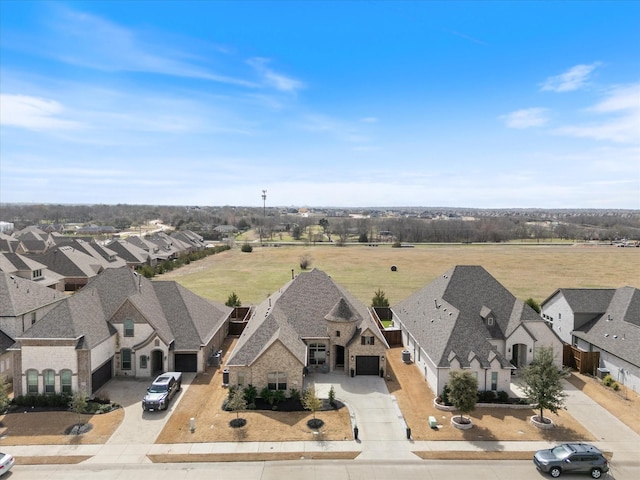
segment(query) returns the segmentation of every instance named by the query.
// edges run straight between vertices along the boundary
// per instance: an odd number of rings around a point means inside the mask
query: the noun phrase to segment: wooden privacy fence
[[[600,352],[589,352],[581,350],[571,345],[564,345],[563,350],[563,365],[576,370],[582,374],[588,374],[595,375],[599,364],[599,356]]]

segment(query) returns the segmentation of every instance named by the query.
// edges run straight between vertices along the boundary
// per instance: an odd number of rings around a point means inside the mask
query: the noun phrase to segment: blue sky
[[[284,1],[30,1],[0,0],[0,202],[13,202],[262,206],[261,193],[267,189],[267,206],[438,206],[492,208],[640,208],[640,2],[602,1],[520,2]]]

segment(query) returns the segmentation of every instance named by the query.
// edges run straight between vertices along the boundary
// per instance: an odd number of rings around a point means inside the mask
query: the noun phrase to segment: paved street
[[[124,421],[105,445],[31,446],[11,446],[10,451],[16,456],[57,455],[87,455],[93,457],[79,465],[49,466],[16,466],[12,478],[32,478],[36,472],[41,479],[81,478],[91,472],[92,479],[130,477],[132,472],[147,472],[157,480],[164,478],[199,479],[215,470],[217,474],[230,468],[229,464],[153,465],[147,455],[292,451],[297,452],[361,451],[356,460],[320,462],[301,458],[299,462],[260,462],[231,464],[234,472],[244,472],[232,478],[252,479],[291,478],[363,478],[370,480],[380,478],[467,478],[479,479],[545,478],[536,471],[531,462],[493,461],[455,462],[419,460],[412,451],[530,451],[551,446],[546,442],[478,442],[456,441],[440,442],[407,440],[404,420],[393,396],[388,393],[384,380],[377,377],[365,376],[348,379],[341,374],[324,374],[314,377],[318,395],[325,397],[332,385],[337,399],[345,403],[350,409],[352,423],[360,428],[360,441],[252,442],[175,444],[167,445],[154,443],[169,416],[189,387],[193,376],[184,376],[183,390],[167,412],[141,412],[140,401],[147,384],[138,380],[118,379],[107,384],[110,396],[125,407]],[[640,436],[570,384],[565,383],[567,410],[599,440],[593,443],[603,450],[613,452],[611,478],[618,480],[637,480],[640,476]],[[79,477],[68,476],[75,471]]]

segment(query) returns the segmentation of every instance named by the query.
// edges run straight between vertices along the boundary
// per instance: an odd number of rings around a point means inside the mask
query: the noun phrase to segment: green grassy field
[[[255,247],[252,253],[241,253],[239,244],[230,251],[212,256],[156,278],[158,280],[174,280],[203,297],[224,303],[232,291],[238,295],[243,305],[257,304],[281,287],[300,271],[300,257],[307,254],[311,259],[311,266],[324,271],[368,306],[377,288],[382,289],[392,305],[406,298],[455,265],[481,265],[518,298],[524,300],[531,297],[540,303],[558,288],[615,288],[628,285],[640,288],[640,248],[618,248],[609,246],[504,244],[475,245],[419,245],[414,248],[392,248],[388,244],[377,247],[354,245],[343,247],[326,244],[313,246]],[[397,266],[397,271],[391,272],[391,265]]]

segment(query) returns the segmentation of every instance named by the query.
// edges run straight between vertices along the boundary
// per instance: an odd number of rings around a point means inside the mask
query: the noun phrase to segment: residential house
[[[542,317],[549,322],[553,329],[563,341],[584,352],[599,352],[599,363],[597,367],[604,371],[608,371],[614,379],[636,391],[640,390],[640,289],[628,286],[615,289],[558,289],[540,305]]]
[[[15,253],[0,253],[0,271],[9,274],[36,282],[40,285],[45,286],[63,292],[64,290],[64,277],[56,273],[49,270],[47,266],[34,260],[28,256]]]
[[[24,245],[20,240],[10,235],[0,233],[0,252],[7,253],[24,253],[27,251]]]
[[[151,254],[134,244],[120,239],[115,239],[107,243],[106,247],[117,254],[121,258],[125,261],[127,266],[131,268],[137,268],[147,264],[151,266],[155,266],[155,263],[152,259]]]
[[[82,239],[76,239],[72,237],[64,237],[66,240],[57,239],[56,243],[58,247],[66,246],[67,247],[71,247],[84,253],[94,258],[106,268],[118,268],[126,266],[126,261],[118,256],[116,252],[99,244],[92,239],[89,242]]]
[[[206,366],[208,358],[220,348],[227,334],[231,308],[203,299],[174,282],[162,281],[152,282],[126,267],[118,269],[108,269],[94,278],[80,291],[68,297],[34,325],[17,338],[14,347],[14,391],[16,395],[25,394],[84,391],[92,394],[114,376],[124,376],[149,378],[159,372],[168,370],[202,372]]]
[[[171,233],[170,237],[178,241],[187,246],[188,252],[200,251],[206,248],[206,244],[204,241],[203,237],[189,230],[182,230]]]
[[[229,370],[229,382],[234,385],[253,385],[259,390],[265,387],[275,390],[303,389],[305,372],[343,372],[347,375],[379,375],[386,367],[385,356],[388,345],[375,322],[369,309],[322,271],[315,269],[300,274],[257,306],[229,357],[226,366]]]
[[[65,291],[75,291],[80,289],[87,283],[90,278],[94,277],[110,266],[101,258],[96,258],[70,246],[57,247],[49,249],[46,253],[37,255],[30,255],[30,258],[47,266],[49,270],[59,274],[64,278]]]
[[[14,339],[22,334],[34,324],[45,316],[56,305],[65,298],[64,294],[33,281],[8,273],[0,272],[0,376],[11,380],[13,374],[12,363],[12,352],[7,350],[14,343]]]
[[[514,296],[481,266],[456,266],[443,274],[405,300],[392,307],[393,322],[402,332],[402,341],[407,353],[421,372],[435,394],[440,394],[452,370],[470,370],[477,378],[480,390],[509,391],[512,371],[529,364],[533,360],[537,347],[552,347],[558,368],[562,363],[562,343],[538,314],[528,305]]]
[[[19,240],[26,250],[26,253],[35,254],[42,254],[55,245],[52,239],[49,238],[49,234],[34,226],[30,226],[18,232],[14,232],[14,237]]]

